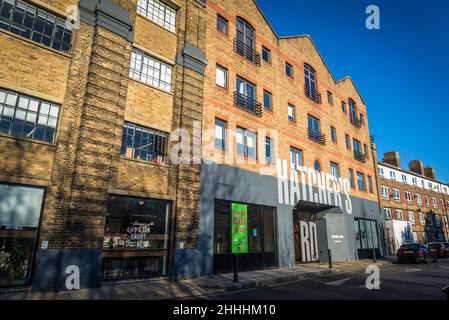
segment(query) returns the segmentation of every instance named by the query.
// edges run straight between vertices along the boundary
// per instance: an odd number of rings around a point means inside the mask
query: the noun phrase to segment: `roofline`
[[[279,36],[263,12],[259,5],[258,5],[256,0],[252,0],[258,10],[271,30],[278,40],[284,40],[300,38],[308,38],[311,42],[321,59],[323,63],[327,69],[331,77],[335,84],[338,84],[345,81],[349,79],[352,83],[357,93],[365,106],[366,106],[366,103],[363,97],[355,84],[353,80],[350,76],[345,76],[341,79],[336,81],[331,71],[317,47],[312,39],[309,34],[301,35]]]
[[[434,179],[428,177],[412,171],[410,170],[404,169],[401,167],[397,167],[393,165],[386,163],[382,161],[378,161],[378,165],[380,165],[388,167],[402,172],[411,174],[421,178],[435,182],[446,186],[449,187],[449,183],[444,182]]]

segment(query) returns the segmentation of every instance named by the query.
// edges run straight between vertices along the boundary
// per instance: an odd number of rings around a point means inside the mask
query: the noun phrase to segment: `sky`
[[[301,0],[257,0],[258,4],[279,36],[309,34],[323,57],[335,79],[339,80],[345,76],[351,76],[367,105],[370,132],[374,135],[379,159],[387,151],[399,151],[403,168],[408,169],[408,162],[417,159],[423,161],[424,165],[432,165],[436,171],[437,179],[449,183],[449,0]],[[368,16],[364,11],[368,5],[377,5],[380,10],[380,30],[368,30],[364,24]]]

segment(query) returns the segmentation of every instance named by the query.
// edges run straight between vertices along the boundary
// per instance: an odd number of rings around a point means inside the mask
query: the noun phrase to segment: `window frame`
[[[335,127],[331,126],[330,129],[331,141],[334,143],[338,143],[337,133],[337,129]]]
[[[215,81],[216,85],[221,88],[227,90],[228,90],[229,86],[228,73],[228,69],[219,64],[216,64]],[[218,82],[218,71],[222,71],[224,74],[224,86],[220,85]]]
[[[286,76],[292,79],[294,79],[294,69],[293,65],[286,61],[285,62],[285,72]],[[290,75],[289,73],[288,69],[289,71],[290,69]]]
[[[178,14],[177,10],[163,1],[159,0],[138,0],[136,10],[137,14],[156,24],[157,25],[166,30],[175,34],[177,30],[177,18]],[[161,8],[163,8],[163,16],[161,19]],[[146,4],[146,7],[142,6],[142,2]],[[152,10],[150,9],[150,5],[153,5]]]
[[[261,53],[262,59],[263,61],[269,64],[271,64],[271,50],[266,47],[263,44],[262,46],[262,55]],[[264,53],[267,53],[268,55],[268,59],[267,61],[264,57]]]
[[[263,92],[263,101],[264,109],[269,111],[273,111],[273,104],[272,93],[269,91],[264,89]],[[267,97],[268,95],[269,101],[269,106],[267,107],[265,98]]]
[[[338,163],[331,161],[330,162],[330,175],[336,178],[337,179],[339,179],[341,177],[340,166]],[[334,170],[336,169],[337,173],[337,175],[334,175],[333,170]],[[333,169],[334,167],[335,169]]]
[[[288,118],[289,122],[296,122],[296,109],[295,105],[294,105],[290,103],[288,103]],[[290,117],[289,112],[291,108],[292,112],[292,119],[290,119]]]
[[[217,30],[218,32],[223,34],[227,36],[228,36],[229,32],[229,23],[228,19],[227,19],[221,15],[217,13]],[[225,28],[225,31],[220,30],[220,27],[219,22],[222,22]]]
[[[215,130],[214,131],[214,144],[215,148],[222,150],[227,150],[228,146],[227,135],[228,122],[218,118],[215,118],[214,125]],[[221,138],[222,143],[218,146],[216,142],[221,140],[216,137],[217,131],[217,127],[221,128],[222,140]],[[224,125],[223,126],[217,125],[218,124],[216,123]]]

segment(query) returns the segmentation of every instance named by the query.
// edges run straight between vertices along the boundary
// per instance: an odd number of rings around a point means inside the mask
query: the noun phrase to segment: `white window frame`
[[[396,216],[397,220],[403,220],[403,211],[399,209],[396,209]]]
[[[428,196],[426,194],[425,199],[425,203],[426,207],[430,207],[430,201]]]
[[[386,219],[392,219],[392,215],[391,210],[390,208],[384,208],[384,215]]]
[[[394,171],[392,170],[390,170],[390,176],[391,180],[396,180],[396,175]]]
[[[395,188],[393,188],[393,192],[394,200],[396,201],[400,201],[401,199],[400,190]]]
[[[434,197],[432,197],[432,203],[434,208],[437,208],[438,207],[438,203],[436,198]]]
[[[402,181],[405,185],[407,182],[407,175],[406,174],[402,174],[401,177],[402,177]]]
[[[137,13],[142,16],[158,25],[167,30],[172,32],[176,32],[176,17],[177,13],[175,9],[163,2],[159,0],[138,0],[137,7]]]
[[[418,205],[422,205],[422,198],[421,194],[416,194],[416,200]]]
[[[425,217],[423,213],[419,213],[419,217],[420,225],[425,225],[426,223]]]
[[[405,194],[406,202],[408,203],[412,203],[412,196],[410,192],[406,191],[405,190]]]
[[[415,224],[415,221],[414,212],[410,211],[408,213],[408,220],[413,224]]]
[[[385,199],[389,199],[389,194],[388,187],[384,186],[381,186],[382,197]]]

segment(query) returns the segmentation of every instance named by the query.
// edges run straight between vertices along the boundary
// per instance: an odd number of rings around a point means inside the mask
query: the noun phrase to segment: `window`
[[[286,75],[289,77],[293,78],[293,66],[287,62],[285,64]]]
[[[328,103],[331,105],[333,105],[333,94],[331,92],[327,91]]]
[[[428,225],[433,225],[433,216],[432,214],[428,214],[427,217]]]
[[[227,133],[226,135],[227,127],[227,122],[217,119],[215,119],[215,147],[225,150],[227,145]]]
[[[0,2],[0,28],[11,32],[48,47],[64,52],[69,52],[71,47],[72,35],[72,30],[66,26],[65,18],[60,18],[46,11],[22,1],[12,0],[4,0]]]
[[[297,149],[293,147],[290,147],[290,152],[291,164],[293,168],[297,168],[298,166],[302,166],[303,160],[303,155],[302,150]]]
[[[157,130],[136,125],[125,121],[123,130],[121,150],[120,154],[133,159],[139,159],[145,161],[156,163],[163,163],[166,161],[167,153],[168,134]]]
[[[346,148],[349,150],[351,150],[351,146],[350,139],[349,135],[345,134],[345,138]]]
[[[227,89],[228,87],[228,70],[225,68],[219,65],[216,65],[216,84],[221,87]]]
[[[236,27],[237,39],[240,43],[242,43],[251,49],[254,49],[255,43],[255,30],[247,22],[240,18],[237,18],[236,21],[237,29]],[[252,58],[252,52],[246,52],[245,47],[243,46],[238,46],[238,53],[248,58]]]
[[[170,223],[171,204],[169,201],[125,196],[110,195],[108,201],[104,233],[103,250],[116,252],[126,250],[126,258],[117,254],[103,256],[103,280],[130,278],[142,278],[166,275],[167,269],[167,252],[169,243]],[[141,255],[144,249],[151,251],[150,255]]]
[[[288,120],[294,122],[296,121],[296,115],[295,106],[294,106],[290,104],[288,104]]]
[[[228,20],[221,16],[222,15],[217,14],[217,30],[222,33],[226,35],[228,34]]]
[[[265,142],[265,159],[266,163],[272,163],[273,150],[273,146],[272,139],[268,137],[266,137]]]
[[[384,176],[384,169],[380,167],[379,168],[379,176],[382,177]]]
[[[20,138],[24,138],[55,143],[56,130],[58,121],[60,106],[55,104],[10,91],[0,89],[0,132],[5,133]]]
[[[425,196],[425,203],[428,208],[430,206],[429,197],[427,196]]]
[[[415,186],[417,186],[417,179],[413,177],[412,180],[412,184]]]
[[[365,123],[364,119],[364,115],[361,113],[360,112],[359,117],[361,124],[364,124]]]
[[[356,118],[357,118],[357,106],[355,102],[351,99],[349,97],[348,101],[349,105],[349,113],[351,117]]]
[[[264,46],[262,46],[262,58],[265,62],[270,63],[271,63],[271,51],[267,48]]]
[[[264,108],[268,110],[272,110],[272,94],[269,92],[265,90],[264,90],[263,94],[264,102]]]
[[[308,115],[308,127],[311,131],[315,133],[319,133],[321,131],[320,128],[320,120],[310,115]]]
[[[354,170],[353,169],[349,169],[349,180],[351,188],[355,188]]]
[[[416,194],[416,200],[418,205],[421,205],[422,203],[422,198],[420,194]]]
[[[256,152],[257,144],[257,135],[255,132],[241,128],[242,127],[237,127],[236,138],[237,155],[244,156],[250,158],[256,159],[257,155],[257,150]]]
[[[410,211],[408,213],[408,220],[413,224],[415,224],[415,220],[414,213]]]
[[[396,180],[396,176],[395,172],[391,170],[390,173],[390,177],[392,180]]]
[[[366,189],[365,179],[365,175],[363,173],[357,172],[357,179],[358,189],[362,191],[365,191]]]
[[[384,215],[386,219],[391,219],[392,217],[391,213],[391,209],[389,208],[384,208]]]
[[[176,32],[176,10],[169,6],[163,2],[158,0],[139,0],[137,4],[137,13],[145,17],[151,21],[168,30],[172,32]]]
[[[368,186],[370,194],[371,193],[373,193],[373,184],[372,177],[368,175],[367,177],[368,181]]]
[[[376,222],[377,221],[364,219],[356,218],[355,217],[354,221],[356,244],[357,249],[378,249],[379,247],[378,234]]]
[[[385,199],[389,199],[389,197],[388,188],[384,186],[381,186],[382,197]]]
[[[317,172],[320,172],[321,170],[321,166],[319,161],[317,160],[315,160],[314,163],[314,167]]]
[[[424,180],[421,179],[421,184],[422,188],[425,188],[425,184]]]
[[[444,223],[445,227],[449,227],[448,217],[447,216],[443,216]]]
[[[396,201],[400,201],[401,200],[400,191],[397,189],[393,189],[393,194],[394,198]]]
[[[403,220],[403,214],[402,210],[396,210],[396,214],[397,220]]]
[[[340,176],[340,171],[339,164],[332,162],[330,162],[330,172],[331,176],[332,176],[338,179]]]
[[[364,154],[367,160],[368,158],[369,160],[369,155],[368,148],[366,144],[363,145],[364,150]]]
[[[410,192],[406,191],[405,192],[406,202],[408,203],[412,203],[412,197]]]
[[[419,220],[421,225],[425,225],[425,217],[423,213],[419,213]]]
[[[438,203],[436,198],[434,197],[432,197],[433,207],[436,208],[438,207]]]
[[[441,226],[441,221],[439,215],[435,215],[435,225],[437,226]]]
[[[333,127],[330,128],[331,138],[332,142],[337,143],[337,133],[335,128]]]
[[[407,182],[407,176],[404,174],[401,175],[402,179],[402,182],[406,184]]]
[[[344,113],[348,112],[346,110],[346,103],[342,101],[341,104],[342,112]]]
[[[141,81],[165,91],[170,92],[172,85],[172,66],[156,59],[133,47],[132,54],[130,72],[130,77]]]
[[[236,81],[237,93],[238,93],[237,106],[247,110],[251,112],[256,112],[256,106],[255,99],[256,91],[256,87],[255,85],[240,77],[237,77]]]

